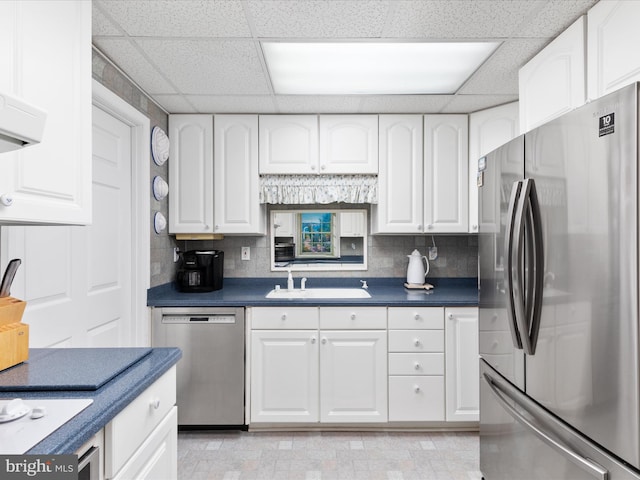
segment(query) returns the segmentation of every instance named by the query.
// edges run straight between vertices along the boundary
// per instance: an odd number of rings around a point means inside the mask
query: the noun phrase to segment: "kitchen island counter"
[[[361,288],[360,280],[366,280],[371,298],[326,299],[308,298],[301,299],[265,298],[268,292],[278,284],[282,290],[286,289],[286,278],[225,278],[223,290],[201,293],[185,293],[178,291],[174,282],[148,289],[147,304],[153,307],[241,307],[264,306],[435,306],[478,306],[478,287],[476,278],[457,278],[427,279],[435,287],[431,290],[411,290],[404,288],[404,278],[368,278],[364,276],[360,278],[320,278],[308,277],[307,289],[320,288]],[[301,275],[295,277],[295,286],[299,288]]]
[[[25,390],[13,391],[7,390],[0,392],[0,398],[21,398],[27,401],[32,399],[81,398],[93,399],[93,403],[28,451],[27,454],[72,454],[113,419],[120,412],[181,359],[182,353],[179,348],[152,348],[149,353],[117,375],[96,390]],[[69,371],[83,369],[83,362],[67,366]],[[87,348],[85,365],[92,362],[91,350]],[[32,356],[31,362],[48,358],[37,354]],[[126,348],[113,348],[114,355],[126,350]],[[65,383],[64,371],[61,371],[61,383]],[[103,368],[108,371],[112,366],[108,363]],[[2,373],[0,373],[0,384],[2,381]]]

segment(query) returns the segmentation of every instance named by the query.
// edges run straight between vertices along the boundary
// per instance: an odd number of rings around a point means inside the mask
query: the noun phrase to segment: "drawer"
[[[389,330],[389,352],[444,352],[444,330]]]
[[[319,315],[317,307],[255,307],[250,309],[251,321],[251,329],[318,329],[319,323]]]
[[[390,329],[444,329],[444,307],[422,307],[418,308],[402,307],[390,307],[388,310],[388,320]]]
[[[445,371],[445,364],[444,353],[389,353],[389,375],[409,375],[413,376],[420,375],[444,375]]]
[[[105,469],[106,479],[114,476],[160,423],[176,404],[176,367],[174,366],[135,399],[110,422],[105,427]]]
[[[389,421],[445,421],[445,387],[444,376],[390,376],[389,381]]]
[[[479,351],[481,355],[489,354],[493,355],[498,354],[509,354],[513,352],[514,348],[512,336],[509,331],[479,331]]]
[[[387,328],[387,309],[384,307],[320,307],[320,329],[376,329],[381,330]]]
[[[498,309],[482,309],[479,313],[479,330],[484,331],[509,331],[509,324],[506,310],[504,309],[496,310]]]

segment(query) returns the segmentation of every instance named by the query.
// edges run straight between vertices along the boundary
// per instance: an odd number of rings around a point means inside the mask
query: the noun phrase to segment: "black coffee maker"
[[[182,253],[182,265],[177,274],[177,286],[180,291],[185,292],[208,292],[222,289],[223,285],[223,274],[224,252],[219,250],[193,250]]]

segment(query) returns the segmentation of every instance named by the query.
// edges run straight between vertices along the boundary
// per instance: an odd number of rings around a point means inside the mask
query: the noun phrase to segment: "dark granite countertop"
[[[174,365],[183,356],[179,348],[152,348],[151,352],[107,382],[96,390],[0,391],[0,398],[21,398],[26,400],[36,398],[48,399],[61,398],[89,398],[94,400],[92,404],[27,452],[29,454],[72,454],[108,423],[132,401]],[[91,349],[85,349],[87,357],[83,364],[92,364]],[[82,364],[68,365],[66,371],[70,372],[82,368]],[[40,358],[48,358],[37,354],[32,357],[30,353],[30,362],[36,361]],[[114,355],[116,355],[127,348],[113,348]],[[65,383],[64,371],[61,371],[61,383]],[[103,364],[106,371],[111,368],[110,364]]]
[[[170,283],[148,289],[147,305],[155,307],[232,307],[267,306],[317,306],[347,306],[351,305],[370,306],[478,306],[477,278],[430,278],[426,279],[436,288],[429,291],[423,290],[409,290],[403,287],[405,278],[379,278],[362,276],[361,278],[326,278],[309,276],[306,285],[308,289],[317,288],[361,288],[360,279],[367,281],[370,298],[362,299],[266,299],[266,294],[277,285],[286,289],[286,274],[281,278],[224,278],[224,288],[215,292],[197,293],[185,293],[178,291],[174,283]],[[296,288],[300,288],[300,280],[304,275],[294,274]]]

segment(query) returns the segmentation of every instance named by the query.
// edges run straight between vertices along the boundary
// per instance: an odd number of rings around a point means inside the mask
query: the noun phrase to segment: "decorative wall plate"
[[[160,166],[164,164],[169,157],[169,152],[170,142],[165,132],[159,126],[154,126],[151,135],[151,145],[152,157],[155,163]]]
[[[156,233],[156,234],[160,234],[161,232],[165,230],[167,223],[166,219],[162,213],[160,212],[156,212],[154,216],[154,229]]]
[[[153,180],[152,189],[154,197],[156,200],[160,201],[166,197],[169,191],[169,187],[167,183],[163,178],[159,176],[155,176]]]

